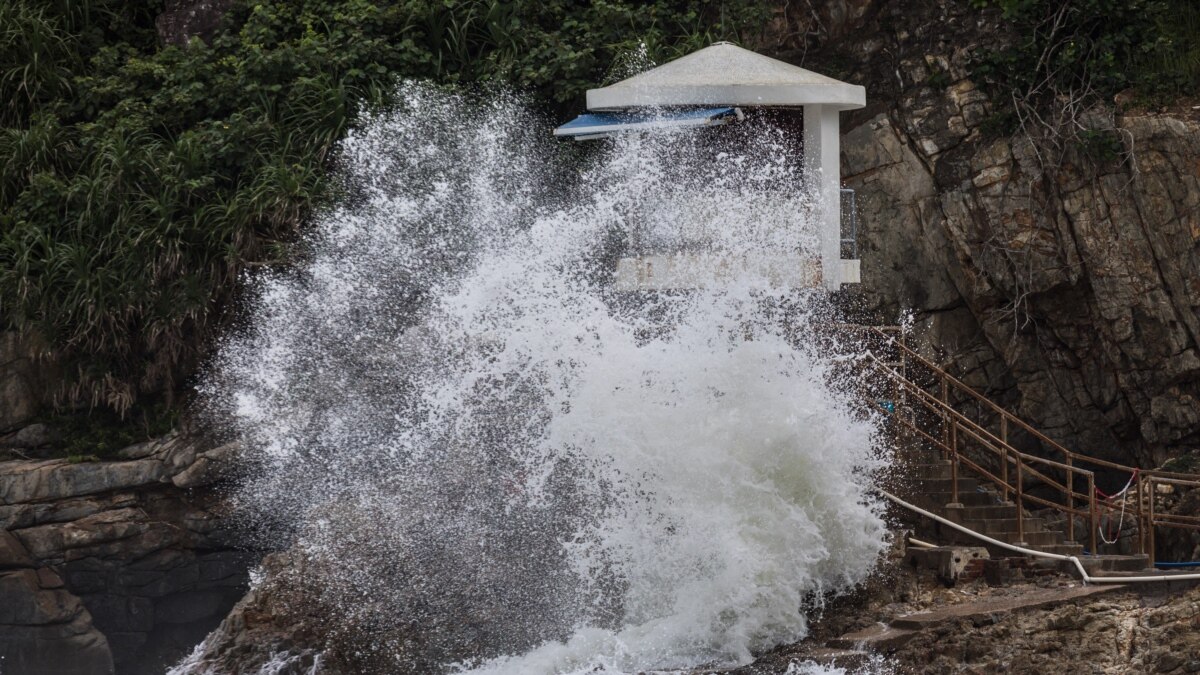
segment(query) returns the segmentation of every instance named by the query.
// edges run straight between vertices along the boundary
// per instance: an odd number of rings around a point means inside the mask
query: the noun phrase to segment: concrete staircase
[[[907,346],[905,330],[897,326],[833,325],[834,348],[850,348],[842,364],[852,373],[867,407],[883,418],[896,443],[900,481],[889,483],[888,490],[915,505],[970,530],[1005,543],[1054,554],[1079,557],[1084,566],[1097,570],[1140,570],[1154,565],[1156,527],[1200,529],[1200,516],[1166,512],[1155,504],[1159,495],[1200,488],[1200,475],[1131,467],[1070,450]],[[984,542],[943,524],[929,524],[934,542],[979,545]],[[1117,545],[1107,545],[1104,527],[1109,527],[1118,504],[1124,529],[1118,524]],[[1123,490],[1109,486],[1115,476],[1130,477]],[[990,546],[991,553],[1010,558],[1015,553],[999,546]],[[1132,552],[1137,555],[1107,556],[1096,552]],[[1114,495],[1102,493],[1101,483]]]
[[[1026,513],[1022,515],[1023,538],[1019,530],[1017,506],[1011,502],[1007,502],[990,486],[982,486],[975,478],[960,476],[958,480],[958,502],[954,503],[950,461],[938,460],[909,466],[911,495],[918,505],[974,531],[1007,543],[1061,555],[1083,555],[1084,547],[1076,542],[1068,541],[1065,533],[1047,528],[1044,520]],[[980,541],[949,528],[943,528],[955,543],[982,545]]]
[[[1139,571],[1149,567],[1147,555],[1086,555],[1083,544],[1068,540],[1065,532],[1047,527],[1045,520],[1026,511],[1018,524],[1018,506],[1010,501],[1005,501],[993,486],[981,484],[976,478],[960,475],[958,479],[958,501],[954,502],[952,468],[950,460],[931,459],[928,453],[919,452],[905,463],[906,480],[903,490],[910,502],[973,531],[1003,542],[1048,553],[1079,557],[1089,573]],[[938,543],[987,547],[992,557],[1013,557],[1017,554],[935,522],[922,523],[919,532]]]

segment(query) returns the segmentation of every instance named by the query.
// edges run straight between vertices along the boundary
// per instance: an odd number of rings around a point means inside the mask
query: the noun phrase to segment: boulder
[[[0,653],[3,657],[4,672],[25,675],[113,675],[114,666],[106,637],[94,627],[90,614],[79,598],[64,589],[61,579],[51,571],[44,569],[23,569],[0,572]]]

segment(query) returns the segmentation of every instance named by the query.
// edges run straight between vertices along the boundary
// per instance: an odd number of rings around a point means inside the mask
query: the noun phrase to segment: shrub
[[[1163,98],[1193,95],[1200,89],[1200,7],[1192,0],[972,0],[977,8],[996,8],[1012,29],[1014,39],[1004,48],[984,52],[979,56],[976,73],[1001,91],[1031,97],[1043,104],[1056,97],[1089,96],[1109,101],[1115,93],[1132,87],[1144,96]]]
[[[389,104],[398,77],[426,78],[454,84],[504,80],[555,106],[578,105],[583,90],[601,80],[617,56],[644,43],[652,57],[668,58],[721,38],[748,40],[765,24],[767,6],[758,0],[548,1],[530,3],[489,0],[249,0],[236,3],[210,45],[160,46],[153,25],[162,3],[148,0],[10,0],[0,6],[0,96],[11,103],[0,110],[0,318],[7,327],[38,333],[67,374],[60,400],[126,412],[147,397],[174,398],[197,367],[248,270],[285,263],[307,215],[335,195],[328,175],[330,151],[352,123],[358,109]]]

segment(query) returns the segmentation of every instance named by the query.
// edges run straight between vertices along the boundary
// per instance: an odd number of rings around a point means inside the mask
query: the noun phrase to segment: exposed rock
[[[196,438],[177,435],[125,449],[122,461],[73,464],[66,460],[0,462],[0,573],[13,578],[0,586],[0,608],[63,608],[52,611],[21,610],[18,616],[0,612],[0,636],[25,635],[28,640],[0,640],[0,656],[10,672],[90,672],[159,673],[183,656],[211,630],[243,594],[253,554],[236,549],[226,519],[226,507],[212,485],[222,475],[236,447],[211,448]],[[95,670],[70,670],[78,664],[98,664]]]
[[[965,623],[918,635],[892,657],[913,673],[1000,672],[1084,672],[1107,673],[1151,672],[1184,672],[1183,666],[1200,656],[1200,634],[1195,629],[1200,621],[1200,591],[1192,590],[1182,595],[1148,599],[1135,592],[1043,610],[997,616],[995,623],[979,625]]]
[[[227,471],[232,465],[232,459],[238,448],[238,444],[231,443],[198,454],[192,463],[181,471],[172,476],[171,480],[174,485],[181,488],[190,488],[210,484],[224,477]]]
[[[26,462],[0,462],[0,523],[5,523],[5,505],[30,504],[64,500],[89,495],[150,486],[162,483],[172,483],[180,487],[193,487],[211,483],[219,477],[221,466],[227,465],[236,449],[232,444],[209,450],[203,449],[201,441],[181,435],[172,435],[159,440],[140,444],[121,450],[117,455],[129,461],[77,463],[67,459]]]
[[[1160,672],[1183,673],[1200,659],[1200,587],[1186,590],[1158,585],[1085,586],[1066,575],[1038,576],[1033,584],[1019,576],[997,587],[983,578],[961,579],[954,587],[945,587],[934,571],[913,567],[892,556],[861,588],[814,613],[809,637],[799,644],[782,647],[763,656],[752,665],[731,671],[731,675],[762,675],[795,672],[791,664],[830,653],[829,647],[840,647],[839,666],[866,650],[882,661],[885,672],[935,674],[1012,672],[1016,673],[1077,672],[1115,674]]]
[[[1079,114],[1079,122],[1098,134],[1107,134],[1125,150],[1119,158],[1096,156],[1082,142],[1039,134],[997,135],[990,121],[999,108],[972,80],[972,55],[1005,36],[999,17],[954,0],[915,5],[887,0],[851,3],[834,0],[794,19],[789,35],[823,36],[821,45],[805,44],[805,64],[821,72],[838,63],[844,78],[866,85],[871,106],[843,119],[845,183],[857,191],[863,281],[858,299],[881,320],[894,321],[903,310],[916,309],[917,328],[930,353],[958,373],[975,376],[988,393],[1070,448],[1108,459],[1151,466],[1200,443],[1200,178],[1200,119],[1099,106]]]
[[[50,445],[60,440],[59,434],[47,425],[40,423],[35,423],[21,428],[14,432],[0,437],[0,448],[32,449]]]

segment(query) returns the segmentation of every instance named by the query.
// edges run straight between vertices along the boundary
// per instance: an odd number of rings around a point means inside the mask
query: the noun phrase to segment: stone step
[[[917,480],[932,480],[937,479],[948,480],[952,478],[952,473],[950,461],[943,461],[934,463],[918,464],[911,467],[910,475]]]
[[[1063,543],[1039,547],[1039,550],[1049,553],[1068,556],[1082,556],[1084,551],[1083,545],[1076,543]]]
[[[1013,532],[1018,531],[1018,518],[962,519],[961,524],[979,533],[990,535],[1003,532]],[[1037,533],[1046,532],[1045,522],[1042,518],[1025,517],[1022,526],[1025,533]],[[949,509],[953,511],[957,509]]]
[[[998,499],[994,494],[987,492],[973,491],[965,492],[960,490],[957,501],[967,507],[978,506],[993,506],[998,505]],[[948,491],[922,491],[919,498],[926,503],[936,505],[939,509],[952,502],[953,494]]]
[[[1107,572],[1139,572],[1146,571],[1149,565],[1148,555],[1143,554],[1136,554],[1132,555],[1106,555],[1078,556],[1081,563],[1090,575],[1104,576]]]
[[[857,672],[868,667],[871,659],[871,653],[855,649],[819,647],[809,650],[803,654],[804,659],[825,667],[841,669],[847,672]]]
[[[892,620],[890,626],[895,629],[914,631],[939,627],[948,623],[1027,609],[1047,608],[1074,601],[1080,598],[1121,591],[1124,586],[1117,584],[1110,585],[1080,586],[1064,588],[1056,588],[1034,591],[1011,597],[992,597],[973,602],[966,602],[945,607],[941,609],[898,617]]]
[[[1013,504],[991,504],[984,506],[966,506],[954,509],[948,509],[948,518],[965,521],[970,520],[1013,519],[1017,518],[1017,507]]]
[[[1053,531],[1032,532],[1026,531],[1024,535],[1023,542],[1027,547],[1041,550],[1041,547],[1062,544],[1065,538],[1061,532]],[[1017,531],[1013,531],[990,533],[989,537],[1012,544],[1020,545]]]
[[[883,624],[877,624],[867,628],[847,634],[831,640],[826,643],[828,648],[883,653],[894,651],[905,644],[916,635],[916,630],[895,627]]]
[[[919,488],[922,492],[942,492],[949,493],[953,491],[953,481],[950,479],[936,478],[938,479],[914,479],[912,482],[914,486]],[[979,486],[978,481],[973,478],[962,476],[961,473],[958,482],[958,491],[962,493],[975,492]]]

